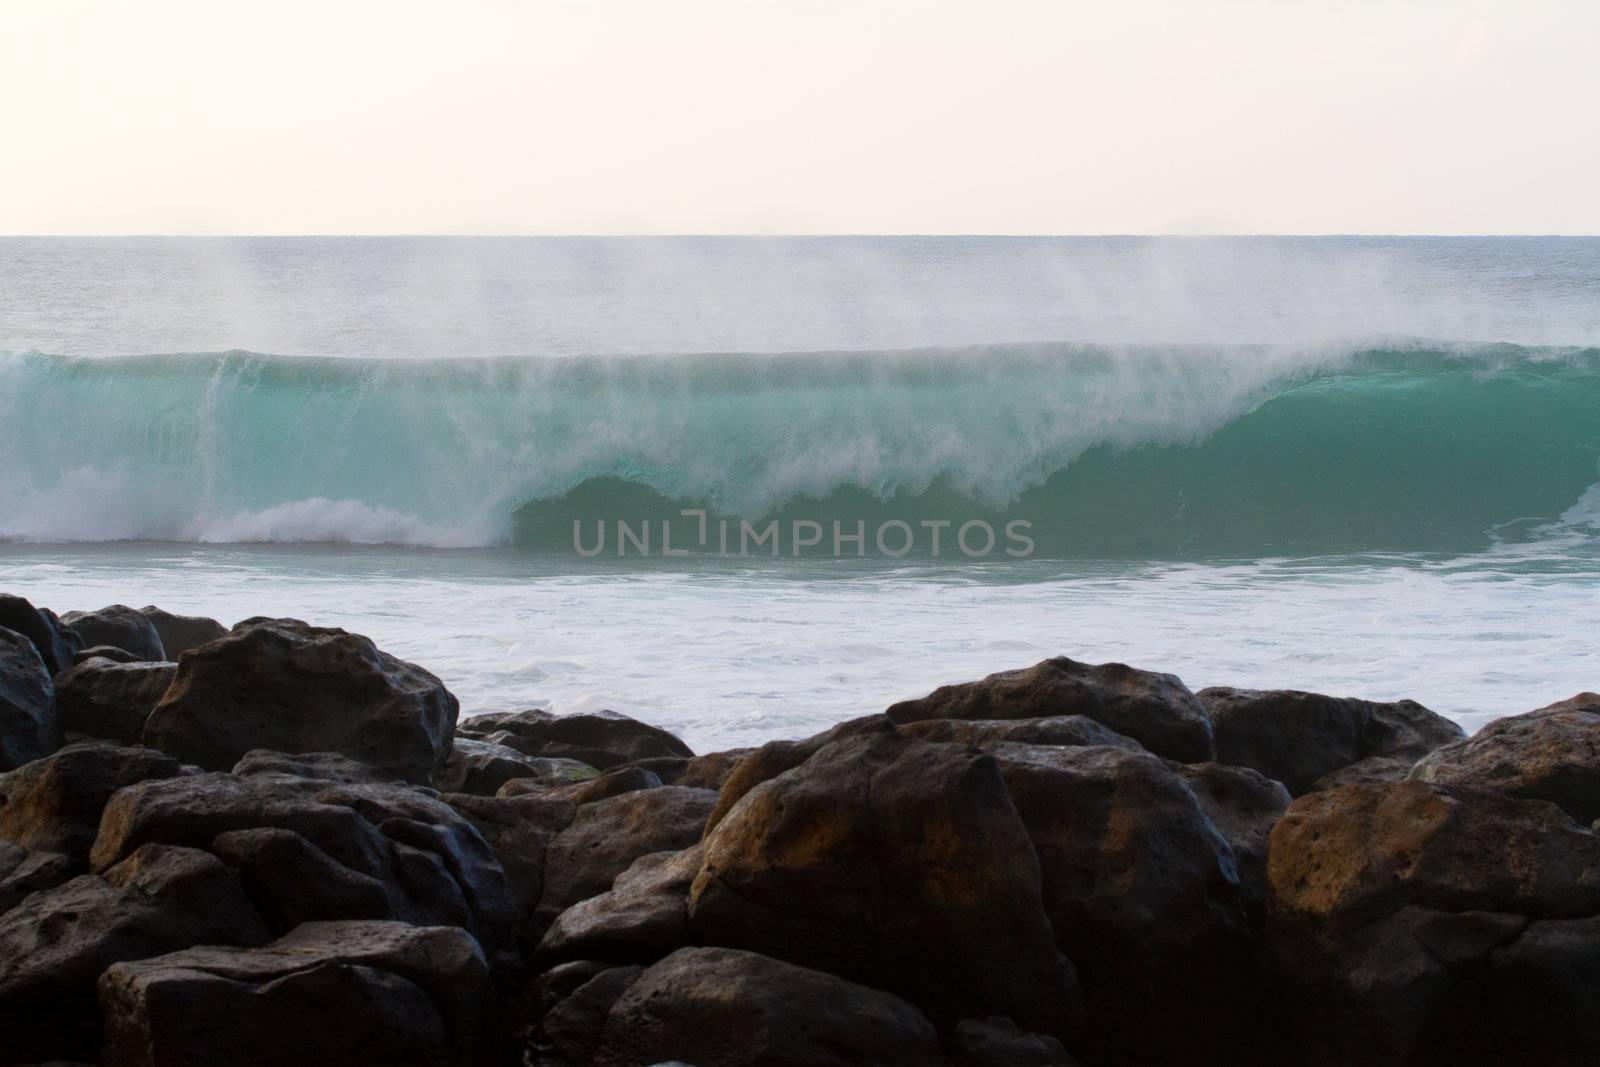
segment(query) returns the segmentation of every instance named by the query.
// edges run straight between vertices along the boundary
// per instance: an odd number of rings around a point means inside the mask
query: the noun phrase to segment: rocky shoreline
[[[1419,704],[1222,688],[1192,692],[1174,675],[1060,658],[932,692],[804,739],[698,756],[671,733],[620,714],[493,713],[461,720],[456,700],[434,676],[347,632],[280,618],[221,623],[120,606],[58,616],[11,595],[0,602],[0,1063],[569,1065],[1238,1063],[1295,1064],[1571,1063],[1600,1061],[1600,697],[1593,693],[1495,722],[1473,737]]]

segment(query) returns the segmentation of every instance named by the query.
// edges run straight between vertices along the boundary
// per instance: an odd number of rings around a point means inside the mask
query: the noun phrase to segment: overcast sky
[[[1600,233],[1600,2],[1392,2],[936,0],[279,0],[250,4],[209,0],[0,0],[0,233]]]

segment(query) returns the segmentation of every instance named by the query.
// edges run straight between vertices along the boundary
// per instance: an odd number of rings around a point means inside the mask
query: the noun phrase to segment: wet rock
[[[598,959],[649,963],[691,942],[687,911],[688,893],[703,864],[703,849],[699,845],[679,852],[652,853],[641,857],[615,878],[612,889],[572,905],[556,917],[539,947],[538,956],[547,961]]]
[[[610,1009],[645,969],[641,965],[608,966],[592,975],[553,1004],[541,1020],[524,1062],[535,1064],[586,1065],[592,1063]]]
[[[146,720],[177,674],[177,664],[142,661],[123,663],[102,657],[84,659],[55,678],[58,719],[61,731],[137,745],[142,736]]]
[[[232,773],[239,777],[278,776],[349,785],[401,783],[401,779],[394,773],[374,767],[338,753],[314,752],[291,755],[266,749],[248,751],[233,768]]]
[[[56,748],[59,735],[55,706],[55,693],[51,678],[32,641],[11,629],[0,628],[0,771],[10,770],[46,755]]]
[[[935,719],[902,724],[898,729],[904,735],[936,742],[968,744],[983,748],[1009,742],[1042,745],[1073,746],[1107,746],[1143,751],[1143,746],[1090,718],[1080,715],[1066,715],[1040,719],[986,720]]]
[[[1409,775],[1421,781],[1450,785],[1480,786],[1513,797],[1554,802],[1580,824],[1589,825],[1600,819],[1600,694],[1585,693],[1544,708],[1491,722],[1471,738],[1436,750],[1418,763]]]
[[[504,797],[536,795],[569,800],[580,806],[623,794],[662,786],[663,782],[655,773],[642,768],[630,766],[607,772],[593,779],[560,786],[545,786],[536,779],[515,779],[506,783],[497,795]]]
[[[594,780],[602,773],[592,766],[573,759],[521,756],[527,763],[521,776],[507,780],[496,793],[504,791],[509,795],[524,795]],[[490,735],[489,743],[505,747],[501,742],[513,736],[503,731]]]
[[[74,863],[66,856],[51,852],[31,851],[8,841],[0,841],[0,915],[9,910],[33,893],[53,888],[69,880],[75,874]]]
[[[184,656],[171,687],[145,723],[145,743],[209,770],[232,768],[250,749],[265,748],[287,753],[337,752],[419,784],[429,784],[449,751],[458,709],[457,701],[432,674],[378,650],[369,639],[337,629],[312,627],[296,620],[249,619],[221,639],[191,650]]]
[[[1235,855],[1184,779],[1152,754],[1105,747],[1054,747],[1007,744],[994,749],[1005,783],[1039,858],[1043,905],[1059,948],[1075,964],[1087,1006],[1086,1046],[1108,1061],[1194,1059],[1222,1061],[1244,1058],[1248,1051],[1235,1043],[1249,1037],[1250,1023],[1237,1012],[1254,1008],[1254,998],[1242,996],[1249,971],[1247,924]]]
[[[753,752],[754,748],[738,748],[715,753],[710,753],[690,759],[679,774],[667,784],[676,784],[694,788],[720,790],[736,765],[746,756]],[[664,775],[662,781],[668,781]]]
[[[834,973],[905,997],[937,1020],[1004,1014],[1030,1029],[1063,1034],[1079,1015],[1072,966],[1056,951],[1040,893],[1040,863],[993,757],[961,747],[868,732],[827,745],[798,767],[751,788],[705,838],[705,864],[690,893],[690,923],[696,942],[749,949]]]
[[[0,838],[32,850],[62,854],[69,858],[75,874],[87,869],[88,857],[106,804],[119,789],[139,782],[177,777],[181,771],[179,764],[168,756],[148,749],[124,747],[105,743],[74,744],[0,777]]]
[[[206,617],[175,615],[153,605],[148,605],[138,610],[149,621],[160,638],[168,660],[176,661],[183,652],[221,638],[228,632],[228,628],[213,619]]]
[[[1294,796],[1304,795],[1323,775],[1377,756],[1416,760],[1433,749],[1462,738],[1461,727],[1411,700],[1383,703],[1290,690],[1252,690],[1216,687],[1202,690],[1199,696],[1211,715],[1215,730],[1218,762],[1249,767],[1283,783]]]
[[[472,938],[454,927],[415,927],[389,922],[308,923],[268,946],[251,950],[203,947],[109,967],[99,983],[108,1037],[106,1067],[143,1067],[155,1064],[223,1064],[236,1065],[395,1063],[465,1067],[489,1062],[492,1049],[488,1015],[493,1000],[485,960]]]
[[[886,712],[897,725],[934,719],[989,720],[1042,719],[1076,715],[1085,716],[1138,743],[1157,755],[1185,762],[1200,762],[1213,757],[1212,728],[1204,706],[1176,676],[1140,670],[1118,663],[1092,665],[1057,656],[1028,668],[991,674],[980,681],[940,687],[923,698],[897,703]]]
[[[1021,1030],[1010,1020],[1003,1017],[992,1017],[984,1020],[968,1019],[959,1022],[954,1036],[955,1062],[960,1067],[1075,1067],[1077,1061],[1070,1056],[1060,1041],[1047,1035],[1028,1033]]]
[[[724,778],[718,801],[707,823],[708,834],[745,794],[758,785],[803,764],[819,751],[836,741],[851,737],[884,734],[894,735],[897,729],[886,715],[880,714],[846,721],[810,738],[798,741],[781,740],[764,744],[736,762]]]
[[[84,648],[100,645],[110,645],[124,650],[148,661],[164,661],[168,658],[159,634],[150,620],[134,609],[118,604],[90,612],[72,611],[61,617],[61,625],[75,634]]]
[[[1250,769],[1212,762],[1193,764],[1170,762],[1167,766],[1188,785],[1206,816],[1230,846],[1237,864],[1238,878],[1247,914],[1254,922],[1264,915],[1266,900],[1266,868],[1271,831],[1292,800],[1283,784]]]
[[[75,652],[72,657],[72,664],[77,665],[89,660],[98,658],[121,664],[138,663],[143,663],[147,662],[140,657],[124,649],[109,645],[97,645]]]
[[[95,996],[95,981],[112,963],[149,957],[198,944],[250,945],[263,942],[267,936],[232,872],[218,859],[198,850],[151,845],[139,850],[100,876],[84,875],[48,891],[32,895],[0,917],[0,1033],[0,1062],[23,1063],[52,1058],[94,1059],[101,1045],[101,1016]]]
[[[77,635],[63,628],[54,614],[46,609],[36,609],[27,599],[9,594],[0,594],[0,628],[8,629],[24,636],[33,644],[48,673],[53,675],[70,666],[77,650],[82,647],[81,640]]]
[[[717,794],[710,791],[676,786],[629,793],[581,806],[570,824],[553,839],[546,851],[543,889],[539,912],[549,920],[573,904],[609,890],[617,876],[645,854],[683,850],[698,842]]]
[[[671,1061],[693,1062],[698,1067],[730,1067],[761,1064],[779,1067],[820,1064],[925,1065],[939,1062],[940,1050],[932,1025],[914,1008],[897,997],[829,975],[751,953],[715,948],[685,948],[649,968],[632,981],[609,1010],[594,1061],[597,1067],[639,1067]]]
[[[1317,779],[1308,791],[1317,791],[1338,788],[1345,785],[1362,784],[1385,784],[1401,781],[1408,777],[1415,761],[1408,757],[1374,756],[1326,773]]]
[[[549,761],[527,756],[508,746],[467,737],[455,737],[443,767],[436,776],[436,785],[442,791],[492,797],[505,783],[520,779],[535,781],[550,770]]]
[[[1582,988],[1565,952],[1518,951],[1522,938],[1546,922],[1559,941],[1574,937],[1592,953],[1599,947],[1575,923],[1600,913],[1600,836],[1575,824],[1552,803],[1511,799],[1485,790],[1408,781],[1384,785],[1352,785],[1299,798],[1272,832],[1269,868],[1274,948],[1296,1042],[1309,1062],[1386,1064],[1495,1062],[1487,1050],[1504,1047],[1513,1032],[1498,1013],[1485,1007],[1507,986]],[[1600,1038],[1594,1012],[1564,1018],[1540,1037],[1561,1055],[1517,1062],[1577,1062]]]
[[[686,758],[694,753],[672,733],[611,710],[557,715],[541,708],[517,713],[491,713],[472,717],[463,723],[461,733],[470,737],[492,739],[531,756],[575,759],[602,770],[641,759],[664,756]]]
[[[571,801],[538,797],[488,798],[462,794],[446,794],[441,798],[465,817],[483,836],[500,862],[513,897],[517,918],[517,933],[525,952],[531,952],[543,934],[544,924],[534,918],[543,893],[545,853],[550,842],[573,822],[577,809]]]

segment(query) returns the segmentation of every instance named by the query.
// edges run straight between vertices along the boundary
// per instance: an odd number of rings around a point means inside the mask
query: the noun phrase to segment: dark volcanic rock
[[[524,1057],[524,1062],[535,1064],[587,1065],[592,1063],[610,1009],[645,968],[638,965],[620,966],[598,965],[604,968],[589,974],[596,965],[592,960],[556,968],[571,970],[575,979],[581,968],[583,980],[574,988],[558,996],[539,1022],[537,1032]]]
[[[0,837],[28,849],[63,854],[71,859],[75,872],[85,870],[103,810],[113,794],[125,786],[148,780],[178,777],[180,764],[166,755],[148,749],[123,747],[104,743],[74,744],[0,777]]]
[[[980,681],[940,687],[927,696],[893,705],[886,712],[897,725],[934,719],[990,720],[1042,719],[1075,715],[1086,716],[1137,742],[1157,755],[1185,762],[1198,762],[1213,758],[1212,727],[1205,708],[1176,676],[1140,670],[1118,663],[1092,665],[1057,656],[1028,668],[991,674]]]
[[[717,804],[707,822],[708,834],[745,794],[760,784],[801,765],[826,746],[836,741],[851,737],[878,734],[895,735],[897,729],[887,716],[880,714],[846,721],[810,738],[798,741],[781,740],[764,744],[736,762],[725,776]]]
[[[74,653],[72,659],[73,666],[92,659],[98,658],[121,664],[140,663],[147,663],[142,658],[124,649],[109,645],[98,645],[83,649]]]
[[[651,967],[631,982],[609,1010],[594,1061],[596,1067],[644,1067],[669,1061],[692,1062],[698,1067],[837,1065],[924,1065],[940,1062],[940,1049],[933,1027],[915,1008],[894,996],[826,974],[748,952],[716,948],[684,948]]]
[[[1434,751],[1415,766],[1410,777],[1437,784],[1480,786],[1512,797],[1547,800],[1561,807],[1578,822],[1587,826],[1600,819],[1600,694],[1583,693],[1567,700],[1521,715],[1494,720],[1469,739]]]
[[[233,768],[232,773],[239,777],[285,776],[323,782],[354,785],[398,783],[402,781],[396,774],[361,762],[338,753],[313,752],[291,755],[264,749],[248,751]]]
[[[960,1067],[1075,1067],[1077,1061],[1070,1056],[1060,1041],[1047,1035],[1028,1033],[1021,1030],[1010,1020],[1003,1017],[993,1017],[985,1020],[965,1019],[958,1024],[954,1037],[956,1064]]]
[[[753,752],[754,748],[740,748],[714,753],[709,753],[690,759],[678,775],[669,781],[666,775],[662,775],[663,782],[697,788],[720,790],[736,765],[746,756]]]
[[[687,758],[694,753],[672,733],[611,710],[559,715],[540,709],[514,713],[487,713],[463,721],[460,732],[471,737],[496,740],[531,756],[571,758],[603,770],[641,759],[665,756]]]
[[[503,797],[534,795],[570,800],[578,806],[641,790],[657,788],[664,784],[655,773],[636,766],[629,766],[605,773],[593,779],[559,786],[546,785],[537,779],[519,778],[506,782],[496,795]]]
[[[378,650],[369,639],[337,629],[311,627],[296,620],[249,619],[224,637],[186,653],[170,688],[146,722],[145,743],[213,771],[231,768],[251,749],[264,748],[288,753],[338,752],[411,781],[428,785],[449,751],[458,710],[457,701],[432,674]]]
[[[0,841],[0,914],[10,910],[32,893],[50,889],[65,882],[75,874],[75,865],[67,856],[53,852],[31,851],[8,841]]]
[[[1416,759],[1463,736],[1460,727],[1411,700],[1383,703],[1290,690],[1249,690],[1214,686],[1198,694],[1211,716],[1216,733],[1217,762],[1253,768],[1283,783],[1294,796],[1304,795],[1325,775],[1374,756]]]
[[[983,748],[1009,742],[1042,745],[1071,746],[1108,746],[1143,751],[1143,746],[1090,718],[1079,714],[1039,719],[988,720],[936,719],[905,723],[898,728],[902,734],[936,742],[968,744]]]
[[[993,757],[962,747],[871,733],[833,742],[799,766],[750,789],[705,838],[705,865],[690,894],[690,925],[697,942],[750,949],[835,973],[904,996],[935,1018],[952,1022],[970,1015],[1004,1014],[1030,1029],[1061,1034],[1076,1018],[1078,1005],[1071,965],[1056,951],[1040,893],[1039,861]]]
[[[108,658],[96,657],[84,660],[58,675],[55,680],[58,718],[62,732],[137,744],[141,739],[146,720],[177,674],[177,664],[161,662],[117,662]]]
[[[70,666],[77,650],[82,647],[81,640],[76,634],[62,628],[58,619],[49,610],[35,609],[27,599],[9,594],[0,594],[0,628],[8,629],[24,636],[34,645],[49,674],[53,675]]]
[[[111,967],[98,982],[108,1036],[106,1067],[149,1067],[156,1064],[210,1064],[243,1067],[290,1064],[404,1064],[470,1067],[488,1062],[493,1048],[488,1028],[492,996],[486,962],[473,939],[454,927],[414,927],[388,922],[308,923],[270,945],[249,951],[205,946]]]
[[[183,652],[221,638],[229,629],[214,619],[204,617],[175,615],[153,605],[148,605],[138,610],[155,629],[161,640],[167,659],[176,661]]]
[[[148,661],[163,661],[168,658],[159,634],[149,619],[134,609],[118,604],[90,612],[70,611],[61,618],[62,626],[74,633],[85,648],[101,645],[110,645],[124,650]]]
[[[691,942],[687,912],[688,893],[703,864],[703,848],[698,846],[678,852],[654,853],[641,857],[617,877],[609,891],[576,903],[557,916],[539,947],[539,956],[548,961],[591,959],[651,962]]]
[[[454,740],[443,767],[436,776],[436,784],[440,791],[493,797],[501,787],[512,780],[523,779],[535,780],[549,771],[549,761],[527,756],[509,746],[459,735]]]
[[[1409,776],[1415,761],[1407,757],[1374,756],[1324,774],[1313,783],[1309,792],[1338,788],[1345,785],[1363,784],[1367,785],[1392,783],[1404,780]]]
[[[51,678],[32,641],[11,629],[0,628],[0,771],[9,770],[44,756],[56,748],[59,735],[55,706],[55,694]]]
[[[569,826],[553,839],[546,852],[543,890],[539,911],[548,920],[571,905],[609,890],[615,878],[642,856],[652,853],[683,850],[698,842],[717,794],[708,790],[671,786],[625,794],[581,806]]]
[[[100,876],[86,875],[30,897],[0,917],[0,1034],[0,1062],[21,1063],[54,1058],[93,1059],[100,1048],[101,1016],[95,997],[95,980],[113,963],[144,958],[199,944],[250,945],[266,941],[266,933],[246,899],[234,874],[218,859],[198,850],[151,845],[139,850]]]
[[[1250,769],[1217,763],[1185,764],[1171,762],[1168,767],[1186,782],[1208,819],[1232,848],[1247,914],[1255,921],[1264,914],[1266,899],[1266,866],[1272,829],[1292,801],[1283,784]]]
[[[574,820],[577,808],[569,801],[537,797],[487,798],[464,794],[446,794],[441,798],[459,812],[480,832],[499,860],[512,894],[517,914],[517,932],[526,952],[530,951],[543,933],[543,923],[533,919],[543,892],[546,849],[551,841]]]
[[[1355,785],[1307,795],[1294,802],[1273,832],[1268,864],[1275,951],[1298,1046],[1308,1062],[1395,1064],[1479,1062],[1580,1062],[1600,1041],[1600,1017],[1590,1010],[1569,1016],[1539,1015],[1541,1058],[1530,1060],[1507,1046],[1526,1031],[1523,1021],[1507,1022],[1494,997],[1511,988],[1593,989],[1596,929],[1592,917],[1600,913],[1600,838],[1547,802],[1515,800],[1484,790],[1408,781],[1389,785]]]
[[[1044,906],[1060,949],[1075,964],[1087,1006],[1086,1042],[1110,1061],[1195,1059],[1221,1062],[1242,1058],[1251,1023],[1237,1013],[1255,1009],[1255,999],[1242,995],[1248,971],[1247,927],[1235,855],[1183,778],[1152,754],[1105,747],[1047,747],[1009,744],[994,749],[1007,788],[1039,856]]]

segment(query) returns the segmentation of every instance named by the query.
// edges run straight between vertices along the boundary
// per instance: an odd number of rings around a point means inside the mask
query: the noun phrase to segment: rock
[[[988,1013],[1008,1015],[1026,1028],[1059,1035],[1076,1021],[1080,1010],[1071,965],[1056,951],[1040,893],[1039,861],[993,757],[967,748],[905,739],[891,733],[867,733],[829,743],[802,764],[749,790],[705,837],[705,862],[690,894],[690,925],[697,943],[743,948],[824,970],[905,997],[939,1022]]]
[[[30,897],[0,917],[0,1029],[5,1035],[0,1061],[16,1064],[51,1058],[94,1059],[101,1045],[101,1017],[95,998],[95,981],[111,963],[148,957],[198,944],[250,945],[266,940],[265,932],[231,871],[216,858],[196,850],[149,845],[99,876],[85,875]]]
[[[935,719],[906,723],[898,728],[902,734],[933,742],[969,744],[983,749],[1008,742],[1041,745],[1074,746],[1108,746],[1143,751],[1143,746],[1090,718],[1080,715],[1065,715],[1039,719],[993,720]]]
[[[931,1024],[914,1008],[897,997],[825,974],[752,953],[716,948],[685,948],[652,966],[632,981],[609,1010],[594,1061],[596,1067],[638,1067],[670,1061],[692,1062],[698,1067],[730,1067],[759,1064],[786,1067],[821,1064],[902,1065],[921,1067],[940,1060],[940,1046]]]
[[[0,841],[0,915],[10,910],[31,894],[53,888],[67,881],[75,872],[73,862],[66,856],[51,852],[31,851],[8,841]]]
[[[527,761],[527,768],[521,777],[511,779],[501,785],[503,790],[513,782],[521,783],[510,790],[512,795],[521,795],[578,783],[587,782],[599,777],[601,771],[589,765],[573,759],[522,756],[519,751],[519,756]],[[489,743],[504,747],[501,742],[514,736],[504,732],[490,735]]]
[[[846,721],[810,738],[798,741],[777,741],[764,744],[736,762],[725,777],[718,801],[707,823],[708,834],[743,796],[756,786],[803,764],[819,751],[836,741],[851,737],[879,734],[895,735],[897,729],[887,716],[881,714]]]
[[[443,767],[436,777],[436,785],[441,791],[493,797],[501,787],[514,780],[533,782],[550,773],[550,761],[527,756],[508,746],[467,737],[456,737]],[[579,765],[592,777],[596,772],[584,765]]]
[[[1054,747],[1005,744],[993,749],[1008,790],[1039,858],[1043,905],[1058,947],[1076,966],[1087,1007],[1086,1048],[1108,1062],[1196,1060],[1223,1063],[1249,1058],[1239,1043],[1250,1037],[1250,1019],[1238,1013],[1256,1008],[1255,998],[1244,996],[1249,971],[1248,932],[1235,855],[1183,778],[1152,754],[1107,747]],[[995,1004],[985,1013],[1014,1015]],[[1025,1029],[1042,1029],[1018,1018]]]
[[[1568,920],[1539,920],[1529,923],[1513,941],[1490,952],[1490,975],[1484,1003],[1489,1014],[1484,1027],[1491,1036],[1484,1051],[1493,1062],[1555,1064],[1600,1061],[1600,1027],[1593,1023],[1593,1007],[1600,999],[1600,920],[1599,916]]]
[[[72,657],[72,664],[77,665],[91,659],[99,658],[122,664],[147,662],[140,657],[124,649],[109,645],[97,645],[75,652]]]
[[[538,910],[547,921],[573,904],[609,890],[615,878],[645,854],[686,849],[698,842],[717,794],[710,791],[676,786],[629,793],[581,806],[570,824],[557,835],[546,850],[543,892]]]
[[[61,617],[63,627],[75,633],[84,648],[100,645],[110,645],[124,650],[148,661],[164,661],[168,658],[159,634],[150,620],[134,609],[118,604],[90,612],[73,611]]]
[[[175,680],[146,722],[145,743],[207,769],[232,768],[250,749],[265,748],[287,753],[337,752],[415,783],[429,784],[448,753],[458,711],[457,701],[432,674],[378,650],[369,639],[337,629],[312,627],[296,620],[251,619],[239,624],[223,638],[189,651],[180,663]]]
[[[1199,695],[1214,723],[1218,762],[1253,768],[1283,783],[1294,796],[1304,795],[1324,775],[1375,756],[1417,759],[1433,749],[1463,737],[1460,727],[1411,700],[1383,703],[1290,690],[1252,690],[1216,687],[1203,690]]]
[[[531,952],[543,934],[543,923],[533,919],[543,893],[546,848],[551,841],[574,820],[577,808],[571,801],[528,796],[513,798],[488,798],[462,794],[446,794],[441,798],[466,818],[487,841],[501,865],[513,898],[517,916],[517,932],[526,952]]]
[[[1469,739],[1436,750],[1417,764],[1409,775],[1417,780],[1441,784],[1480,786],[1512,797],[1547,800],[1558,805],[1580,824],[1589,825],[1600,819],[1600,693],[1583,693],[1572,698],[1528,713],[1494,720]]]
[[[1075,715],[1085,716],[1138,743],[1157,755],[1184,762],[1201,762],[1213,757],[1212,728],[1204,706],[1176,676],[1139,670],[1120,663],[1092,665],[1057,656],[1025,669],[997,673],[975,682],[940,687],[924,698],[900,702],[886,712],[897,725],[934,719],[990,720],[1042,719]]]
[[[182,771],[177,761],[152,750],[101,743],[84,743],[69,746],[0,777],[0,838],[32,850],[62,854],[70,859],[74,874],[87,869],[88,857],[106,804],[119,789],[139,782],[177,777]]]
[[[543,1015],[524,1061],[538,1063],[553,1061],[566,1064],[592,1064],[609,1010],[644,970],[641,965],[606,967],[595,973],[554,1003]]]
[[[740,748],[720,752],[706,754],[689,759],[679,774],[670,781],[662,774],[662,780],[668,784],[675,784],[696,788],[720,790],[739,761],[752,752],[754,748]]]
[[[604,710],[559,716],[541,708],[517,713],[492,713],[475,716],[462,724],[463,735],[482,739],[502,733],[508,736],[492,738],[529,756],[571,758],[603,770],[636,760],[664,756],[689,758],[694,753],[673,734],[614,711]]]
[[[1382,785],[1354,785],[1306,795],[1292,804],[1273,832],[1268,866],[1275,954],[1296,1042],[1309,1062],[1395,1064],[1497,1061],[1489,1052],[1523,1031],[1489,1006],[1507,986],[1583,988],[1570,954],[1518,951],[1521,939],[1546,922],[1558,941],[1576,937],[1593,962],[1600,947],[1575,926],[1600,913],[1600,836],[1575,824],[1552,803],[1511,799],[1485,790],[1408,781]],[[1579,1062],[1600,1038],[1600,1023],[1593,1012],[1581,1012],[1545,1029],[1540,1043],[1561,1053],[1530,1062]]]
[[[59,733],[56,715],[54,689],[51,678],[32,641],[11,629],[0,628],[0,771],[10,770],[48,754],[56,748]]]
[[[271,945],[251,950],[203,947],[110,967],[98,983],[108,1038],[106,1067],[146,1067],[157,1064],[225,1064],[241,1067],[256,1065],[387,1063],[471,1067],[491,1061],[493,1043],[489,1025],[493,999],[486,962],[473,939],[454,927],[414,927],[392,922],[307,923]]]
[[[496,795],[503,797],[535,795],[570,800],[579,806],[631,792],[659,787],[664,784],[655,773],[642,768],[630,766],[607,772],[594,779],[555,787],[543,785],[538,779],[515,779],[504,784]]]
[[[1208,819],[1230,846],[1237,864],[1238,878],[1247,915],[1255,922],[1264,915],[1266,902],[1266,868],[1271,831],[1292,800],[1283,784],[1250,769],[1211,762],[1196,764],[1169,762],[1167,767],[1185,781]]]
[[[167,659],[176,661],[183,652],[221,638],[228,633],[228,628],[212,618],[193,616],[185,616],[173,614],[153,605],[148,605],[138,610],[155,629],[161,640]]]
[[[144,661],[124,663],[100,656],[81,661],[55,678],[58,719],[61,731],[137,745],[142,736],[146,719],[169,687],[177,672],[176,664]]]
[[[232,769],[232,774],[239,777],[255,777],[270,776],[298,778],[331,783],[356,785],[369,784],[393,784],[402,782],[395,774],[337,753],[315,752],[290,755],[265,749],[256,749],[246,753]]]
[[[72,665],[74,653],[81,647],[81,639],[69,630],[63,629],[58,619],[49,610],[35,609],[27,599],[9,594],[0,594],[0,628],[8,629],[28,638],[35,648],[49,674],[53,675]]]
[[[515,912],[513,896],[495,854],[470,822],[444,802],[406,785],[345,785],[276,776],[238,777],[226,774],[204,774],[134,785],[119,791],[107,805],[90,858],[92,867],[101,870],[148,841],[212,850],[240,862],[245,883],[261,913],[281,932],[313,902],[319,919],[333,911],[340,919],[392,919],[420,925],[457,925],[477,937],[492,961],[510,963]],[[232,832],[271,828],[293,831],[303,842],[276,835],[224,838]],[[385,890],[380,898],[356,875],[377,881]]]
[[[1408,757],[1374,756],[1331,771],[1316,779],[1308,791],[1321,791],[1354,784],[1383,784],[1401,781],[1408,777],[1415,761]]]
[[[587,959],[650,963],[691,942],[686,906],[690,889],[703,864],[703,849],[699,845],[677,852],[652,853],[641,857],[615,878],[612,889],[574,904],[558,915],[539,946],[538,955],[547,962]]]
[[[1077,1063],[1058,1040],[1049,1036],[1021,1031],[1012,1021],[1003,1017],[992,1017],[984,1020],[962,1019],[955,1030],[955,1062],[962,1067],[1074,1067]]]

